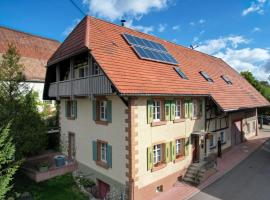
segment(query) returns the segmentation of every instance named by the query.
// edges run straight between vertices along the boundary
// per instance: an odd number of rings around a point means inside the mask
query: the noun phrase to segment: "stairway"
[[[192,183],[190,184],[196,185],[201,184],[199,183],[203,180],[206,170],[203,166],[203,165],[198,163],[195,163],[191,164],[188,168],[186,173],[183,178],[183,182],[184,181],[188,183]]]

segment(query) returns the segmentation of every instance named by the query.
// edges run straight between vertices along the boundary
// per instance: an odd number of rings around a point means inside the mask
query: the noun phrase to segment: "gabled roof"
[[[10,43],[14,44],[19,52],[21,59],[21,63],[24,65],[25,69],[24,73],[28,81],[32,81],[36,80],[43,81],[45,80],[46,69],[45,67],[48,60],[55,51],[59,46],[60,44],[58,41],[41,37],[4,27],[0,27],[0,56],[6,52]]]
[[[87,16],[82,20],[54,54],[47,64],[49,65],[84,49],[89,49],[107,76],[118,90],[121,95],[210,95],[214,100],[222,109],[226,111],[250,108],[256,107],[269,106],[269,102],[255,89],[231,67],[221,59],[163,40],[153,36],[107,22],[93,17]],[[180,68],[188,78],[188,80],[180,78],[178,74],[174,71],[173,65],[140,59],[123,37],[122,33],[127,33],[160,43],[177,59],[180,64]],[[200,71],[204,71],[212,77],[213,83],[208,82],[201,76]],[[228,85],[220,76],[227,75],[234,84]]]

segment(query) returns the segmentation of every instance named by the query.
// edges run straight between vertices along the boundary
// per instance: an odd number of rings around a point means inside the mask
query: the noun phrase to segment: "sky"
[[[82,12],[69,0],[0,0],[0,25],[30,33],[54,39],[62,42],[84,16],[83,13],[97,17],[120,25],[121,18],[126,20],[125,26],[150,34],[175,43],[189,47],[191,44],[197,50],[223,59],[239,72],[242,71],[251,71],[258,80],[268,80],[270,68],[270,0],[163,0],[72,0],[82,11]]]

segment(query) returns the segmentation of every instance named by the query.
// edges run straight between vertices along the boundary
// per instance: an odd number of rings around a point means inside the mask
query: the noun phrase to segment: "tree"
[[[10,124],[8,124],[8,125],[2,128],[0,128],[0,200],[6,199],[5,198],[5,196],[8,191],[12,188],[11,182],[13,178],[13,176],[17,170],[20,164],[20,162],[16,162],[14,161],[15,151],[15,146],[13,143],[13,139],[11,135],[10,137]]]
[[[0,127],[2,126],[11,120],[14,120],[10,128],[10,133],[14,139],[16,150],[16,158],[20,159],[20,158],[31,155],[35,154],[43,150],[46,145],[46,128],[41,116],[38,111],[38,103],[36,94],[28,88],[25,82],[25,78],[23,72],[24,67],[20,63],[20,58],[19,54],[14,45],[9,45],[7,52],[3,55],[3,59],[0,63]]]

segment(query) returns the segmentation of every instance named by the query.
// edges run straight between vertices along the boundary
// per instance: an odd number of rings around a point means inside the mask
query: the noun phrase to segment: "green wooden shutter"
[[[92,110],[93,120],[96,121],[97,120],[96,115],[97,111],[96,104],[96,100],[92,100]]]
[[[172,122],[175,118],[175,114],[176,106],[175,101],[171,101],[171,105],[170,103],[171,107],[170,111],[171,111],[170,119]]]
[[[107,145],[107,149],[106,156],[107,163],[110,168],[112,168],[112,146],[111,145]]]
[[[74,118],[77,118],[77,101],[73,101],[72,105],[74,116]]]
[[[170,144],[171,146],[171,161],[175,161],[176,157],[175,146],[176,148],[175,139],[173,142],[172,140]]]
[[[112,121],[112,104],[111,100],[109,100],[107,101],[107,105],[106,114],[107,120],[110,124]]]
[[[189,118],[189,106],[188,101],[185,101],[185,118]]]
[[[65,117],[68,117],[68,103],[69,102],[65,101]]]
[[[153,119],[153,100],[148,100],[147,103],[147,122],[148,124],[152,123]]]
[[[193,117],[193,103],[191,100],[188,104],[188,108],[189,106],[188,111],[189,109],[188,113],[189,111],[189,118]]]
[[[148,147],[147,150],[147,170],[151,170],[153,167],[153,151],[152,147]]]
[[[96,161],[97,161],[97,142],[96,141],[92,141],[92,146],[93,160]]]
[[[189,154],[189,138],[185,138],[185,156],[188,156]]]
[[[166,100],[165,103],[165,120],[168,121],[170,120],[170,100]]]
[[[165,145],[165,162],[168,163],[171,161],[171,153],[170,146],[170,142],[167,142]]]

